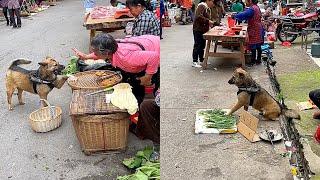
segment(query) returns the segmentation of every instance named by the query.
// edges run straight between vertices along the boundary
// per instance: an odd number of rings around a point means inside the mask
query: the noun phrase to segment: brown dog
[[[12,103],[12,96],[16,88],[18,91],[18,100],[21,105],[26,104],[22,100],[22,96],[23,90],[34,94],[38,94],[41,99],[47,99],[47,96],[54,87],[60,89],[66,81],[68,77],[59,75],[64,68],[64,66],[59,64],[57,61],[50,57],[46,57],[46,59],[39,63],[40,67],[36,70],[32,71],[21,68],[19,65],[24,64],[29,64],[32,62],[24,59],[18,59],[13,61],[6,74],[6,79],[7,99],[9,106],[9,110],[13,110]]]
[[[248,72],[241,68],[237,68],[234,72],[232,78],[227,82],[230,84],[235,84],[239,88],[238,95],[238,101],[227,114],[229,115],[233,113],[242,107],[247,111],[249,106],[251,106],[255,109],[261,112],[266,120],[275,120],[282,114],[289,117],[296,119],[300,119],[299,114],[292,110],[285,109],[281,109],[279,104],[269,93],[254,81]]]

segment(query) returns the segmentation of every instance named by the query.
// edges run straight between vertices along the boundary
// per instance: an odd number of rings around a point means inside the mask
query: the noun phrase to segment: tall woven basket
[[[95,152],[108,151],[120,151],[125,149],[127,145],[128,136],[129,130],[129,113],[115,113],[117,114],[97,115],[89,115],[71,116],[74,128],[82,149],[85,154],[89,155]]]
[[[53,130],[57,128],[61,125],[62,121],[62,109],[59,107],[55,106],[51,106],[47,100],[42,99],[39,101],[42,101],[46,103],[47,105],[47,107],[43,107],[33,112],[29,115],[29,121],[32,129],[36,132],[47,132]]]

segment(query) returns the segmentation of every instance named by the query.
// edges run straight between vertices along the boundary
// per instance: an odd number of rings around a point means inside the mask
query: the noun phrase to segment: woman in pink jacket
[[[145,35],[132,37],[119,40],[115,40],[111,35],[102,33],[94,37],[91,43],[91,49],[93,53],[88,55],[81,52],[76,49],[73,49],[78,57],[83,60],[90,59],[105,59],[111,62],[112,66],[116,68],[122,72],[123,81],[129,83],[133,88],[133,92],[137,99],[139,104],[143,101],[145,94],[145,86],[151,85],[153,82],[158,87],[154,88],[157,89],[160,84],[160,74],[159,70],[160,58],[160,40],[159,36],[149,35]]]

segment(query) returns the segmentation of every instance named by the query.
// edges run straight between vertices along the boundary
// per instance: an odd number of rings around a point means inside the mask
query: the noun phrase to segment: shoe
[[[18,25],[18,28],[21,28],[21,25]]]
[[[13,25],[13,28],[16,29],[18,27],[15,25]]]
[[[192,65],[192,67],[201,68],[202,66],[197,62],[193,62]]]
[[[258,59],[256,62],[256,65],[260,65],[262,63],[260,59],[260,62]]]

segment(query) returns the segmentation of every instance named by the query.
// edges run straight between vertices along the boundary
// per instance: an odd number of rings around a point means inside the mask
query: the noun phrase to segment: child
[[[10,21],[12,24],[13,28],[18,28],[16,27],[20,28],[21,26],[20,9],[20,7],[19,0],[8,0],[7,6],[8,6],[9,13],[10,17]],[[15,19],[15,15],[17,18],[17,24],[15,20]]]
[[[264,42],[264,31],[263,26],[261,20],[262,14],[261,16],[260,8],[257,6],[258,0],[246,0],[246,3],[249,8],[245,10],[245,11],[232,16],[232,19],[233,18],[239,21],[248,20],[248,27],[247,31],[249,39],[248,45],[251,50],[251,63],[248,64],[248,66],[252,66],[255,64],[261,64],[261,55],[262,53],[261,46]]]
[[[210,8],[214,6],[213,1],[214,0],[201,0],[196,9],[194,22],[193,25],[194,44],[192,56],[193,58],[193,62],[192,66],[195,67],[200,68],[201,66],[198,62],[199,59],[201,64],[202,63],[204,59],[203,54],[204,56],[204,50],[206,41],[203,37],[203,34],[207,32],[209,28],[213,26],[214,22],[210,20],[211,16],[211,12]]]

